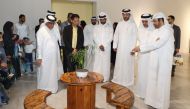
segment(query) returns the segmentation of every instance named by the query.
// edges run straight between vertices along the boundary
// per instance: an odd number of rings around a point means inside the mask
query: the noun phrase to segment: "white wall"
[[[153,13],[161,11],[165,13],[166,15],[173,14],[175,17],[176,15],[176,24],[180,26],[182,31],[181,46],[181,51],[187,53],[189,52],[189,48],[190,44],[189,45],[190,37],[190,0],[97,0],[96,7],[96,12],[99,13],[100,11],[104,11],[108,13],[109,14],[111,19],[113,22],[121,20],[122,16],[121,15],[121,10],[124,8],[128,8],[132,9],[132,12],[135,20],[138,25],[140,20],[140,15],[143,13]]]
[[[72,2],[68,0],[52,0],[52,8],[56,13],[57,18],[61,20],[61,21],[65,21],[67,18],[67,14],[70,12],[79,14],[80,18],[80,20],[84,20],[88,23],[90,22],[90,18],[91,18],[93,11],[92,13],[93,9],[93,6],[92,2],[86,2],[72,1]]]
[[[42,17],[43,18],[44,18],[48,9],[51,9],[51,0],[1,0],[0,3],[0,31],[3,31],[3,26],[6,21],[11,21],[15,23],[19,22],[18,21],[18,18],[20,14],[25,14],[26,16],[26,23],[29,25],[31,33],[30,36],[33,40],[34,38],[34,33],[35,27],[38,23],[38,19]]]

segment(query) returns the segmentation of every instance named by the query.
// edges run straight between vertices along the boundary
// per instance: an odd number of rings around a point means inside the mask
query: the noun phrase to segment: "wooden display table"
[[[62,75],[61,80],[63,82],[68,84],[67,91],[67,109],[95,109],[95,103],[96,87],[96,83],[99,83],[103,81],[103,76],[97,73],[91,72],[87,74],[89,75],[85,78],[79,78],[77,77],[75,72],[70,72],[72,73],[66,73]]]

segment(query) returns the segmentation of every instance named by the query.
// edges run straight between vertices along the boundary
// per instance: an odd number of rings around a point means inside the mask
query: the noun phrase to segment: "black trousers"
[[[18,57],[16,58],[12,58],[12,64],[15,70],[15,74],[16,78],[20,78],[21,76],[20,62],[20,58]]]
[[[64,56],[63,62],[64,66],[63,64],[64,68],[64,72],[66,73],[67,72],[72,72],[76,70],[74,63],[71,62],[71,54],[73,53],[67,52],[64,48],[64,54],[63,52]]]
[[[176,75],[175,74],[176,65],[173,65],[172,68],[172,76],[171,74],[172,77]],[[176,50],[175,52],[174,50],[174,57],[177,53]]]
[[[116,53],[113,49],[113,42],[112,40],[111,47],[111,62],[114,66],[115,65],[116,57]]]
[[[63,54],[63,58],[62,63],[63,61],[63,66],[64,72],[68,72],[67,63],[67,57],[66,59],[67,55],[65,51],[65,48],[61,48],[64,50],[62,50]]]

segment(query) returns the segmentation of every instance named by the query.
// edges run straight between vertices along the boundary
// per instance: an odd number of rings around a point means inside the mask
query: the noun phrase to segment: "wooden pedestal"
[[[85,84],[69,84],[67,88],[67,109],[95,109],[95,95],[96,87],[95,83],[89,83]]]
[[[103,81],[103,76],[101,74],[92,72],[89,72],[87,77],[85,78],[78,78],[75,72],[69,72],[71,73],[66,73],[62,75],[61,80],[63,82],[68,84],[67,91],[67,108],[65,109],[95,109],[95,105],[96,87],[96,83],[99,83]]]

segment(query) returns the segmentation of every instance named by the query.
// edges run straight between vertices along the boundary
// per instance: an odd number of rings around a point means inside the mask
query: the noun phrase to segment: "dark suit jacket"
[[[72,45],[72,38],[73,30],[72,32],[73,28],[71,25],[69,25],[65,27],[63,33],[63,38],[65,45],[65,53],[67,54],[71,54],[73,50]],[[77,45],[76,49],[78,50],[83,49],[84,37],[83,31],[81,27],[78,26],[77,37]]]
[[[180,27],[176,25],[173,25],[174,34],[175,42],[175,49],[180,49],[180,45],[181,33]]]
[[[35,35],[37,33],[40,27],[40,25],[37,25],[35,28]]]

